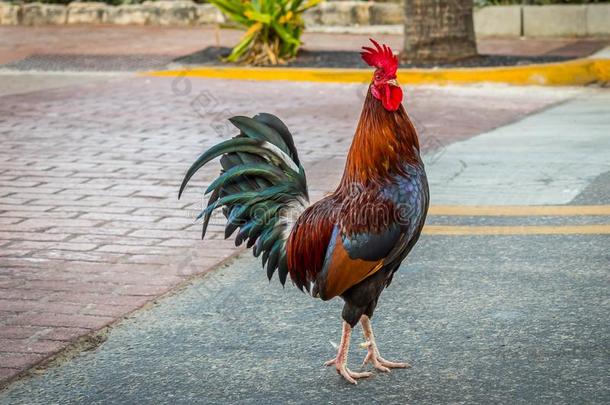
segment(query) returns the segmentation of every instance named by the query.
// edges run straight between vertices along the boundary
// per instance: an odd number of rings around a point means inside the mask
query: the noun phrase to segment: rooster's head
[[[361,54],[362,59],[369,65],[376,68],[371,85],[371,93],[376,99],[380,100],[384,108],[389,111],[395,111],[400,107],[403,96],[403,92],[396,79],[396,74],[398,66],[398,59],[389,46],[385,45],[379,45],[375,40],[370,39],[375,48],[369,47],[363,47]]]

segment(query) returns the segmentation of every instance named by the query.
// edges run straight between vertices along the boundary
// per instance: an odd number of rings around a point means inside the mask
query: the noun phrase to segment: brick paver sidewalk
[[[282,117],[294,132],[298,148],[309,171],[307,176],[316,197],[333,189],[356,124],[366,86],[358,85],[295,83],[233,82],[135,77],[100,83],[0,97],[0,279],[0,380],[6,381],[124,316],[189,279],[206,271],[233,253],[232,242],[222,241],[220,225],[213,224],[206,242],[199,241],[200,226],[192,220],[201,203],[201,188],[192,186],[180,202],[176,198],[178,185],[185,170],[201,150],[233,134],[225,119],[232,115],[270,111]],[[554,91],[525,96],[528,90],[512,89],[417,87],[406,91],[406,104],[423,133],[426,150],[442,150],[443,145],[495,127],[561,99]],[[217,169],[212,167],[197,176],[199,186],[212,179]]]

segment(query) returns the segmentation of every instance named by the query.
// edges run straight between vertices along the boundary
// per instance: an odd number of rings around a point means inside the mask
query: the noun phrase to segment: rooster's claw
[[[344,362],[337,362],[336,357],[324,363],[325,366],[335,365],[337,373],[346,379],[350,383],[356,385],[357,383],[356,379],[365,378],[372,376],[372,372],[354,372],[348,369]]]

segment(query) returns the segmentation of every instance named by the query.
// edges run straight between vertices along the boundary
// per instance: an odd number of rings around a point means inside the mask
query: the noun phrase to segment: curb
[[[610,82],[610,59],[588,59],[584,58],[565,62],[522,66],[479,68],[417,69],[404,69],[398,73],[398,80],[403,84],[468,84],[489,82],[516,85],[569,86],[579,86],[593,84],[601,84]],[[343,83],[366,83],[370,81],[371,69],[309,68],[206,67],[193,67],[170,70],[142,72],[139,75],[158,77],[186,77],[240,80],[326,82]]]

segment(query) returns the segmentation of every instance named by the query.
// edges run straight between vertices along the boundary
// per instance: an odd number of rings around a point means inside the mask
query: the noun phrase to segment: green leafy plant
[[[319,4],[322,0],[209,0],[209,2],[221,10],[226,16],[246,29],[245,33],[238,44],[233,48],[231,54],[225,58],[226,61],[254,65],[274,65],[284,63],[288,60],[295,57],[301,44],[300,39],[304,26],[301,15],[304,11]]]

